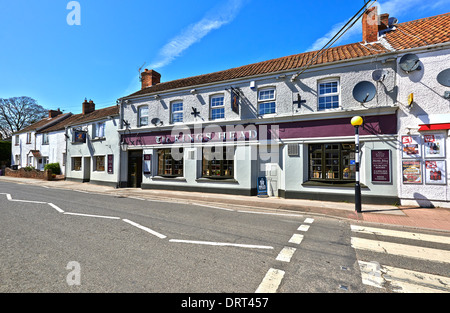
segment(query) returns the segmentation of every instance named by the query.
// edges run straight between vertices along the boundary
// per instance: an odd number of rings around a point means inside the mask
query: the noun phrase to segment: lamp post
[[[361,193],[360,178],[359,169],[360,165],[359,158],[359,126],[363,125],[363,120],[361,116],[356,116],[351,119],[351,123],[355,128],[355,171],[356,169],[355,178],[355,211],[358,213],[362,212],[361,211]]]

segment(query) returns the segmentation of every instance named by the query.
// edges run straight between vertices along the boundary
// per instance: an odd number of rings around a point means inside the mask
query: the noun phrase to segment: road
[[[380,226],[356,224],[345,220],[295,213],[275,213],[265,210],[236,210],[214,206],[184,204],[47,188],[30,185],[0,182],[0,293],[21,292],[108,293],[115,292],[182,293],[377,293],[404,292],[450,292],[450,234]]]

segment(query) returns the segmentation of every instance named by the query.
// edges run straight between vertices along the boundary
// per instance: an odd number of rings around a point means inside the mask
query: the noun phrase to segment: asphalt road
[[[263,210],[236,211],[223,208],[145,200],[39,187],[29,185],[0,182],[0,293],[21,292],[107,293],[114,292],[185,293],[243,293],[268,292],[289,293],[339,293],[392,292],[399,288],[385,282],[379,286],[364,283],[360,260],[376,262],[449,278],[447,254],[450,249],[448,244],[440,242],[426,243],[411,239],[398,239],[393,234],[356,233],[348,221],[324,217],[303,215],[296,213],[276,214]],[[394,241],[398,244],[427,247],[445,258],[431,261],[405,255],[401,256],[355,248],[355,238]],[[447,234],[436,234],[448,239]]]

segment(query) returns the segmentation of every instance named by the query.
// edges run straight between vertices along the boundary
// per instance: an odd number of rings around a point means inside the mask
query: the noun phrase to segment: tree
[[[20,97],[14,97],[7,99],[0,98],[0,134],[5,138],[11,136],[11,134],[20,130],[38,121],[46,116],[49,112],[45,108],[37,104],[36,100],[29,97],[24,96]]]

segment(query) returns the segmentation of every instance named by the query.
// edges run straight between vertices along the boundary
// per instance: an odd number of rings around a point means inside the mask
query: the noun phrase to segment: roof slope
[[[37,131],[37,130],[41,131],[51,126],[56,122],[63,120],[71,116],[71,113],[65,113],[56,116],[52,118],[47,117],[40,120],[14,133],[15,134],[17,134],[27,132]]]
[[[185,88],[193,86],[241,78],[258,75],[278,72],[288,70],[300,69],[309,63],[317,51],[308,52],[279,58],[212,73],[185,78],[157,84],[143,89],[129,95],[127,97],[137,96],[180,88]],[[450,13],[440,15],[398,24],[394,29],[386,33],[385,38],[392,47],[397,50],[401,50],[435,44],[449,42],[450,40]],[[311,63],[311,65],[317,65],[387,53],[392,51],[388,49],[378,42],[367,44],[361,42],[328,48],[324,53]]]

